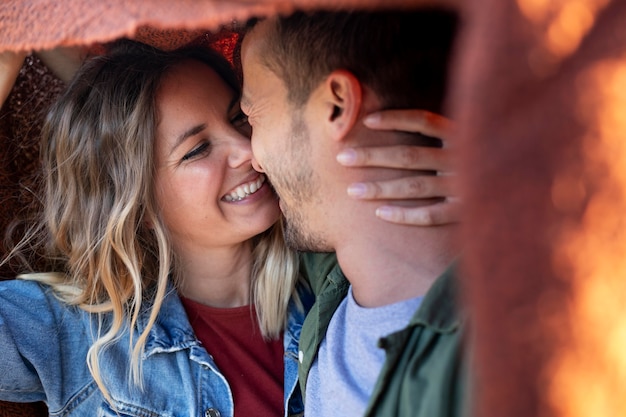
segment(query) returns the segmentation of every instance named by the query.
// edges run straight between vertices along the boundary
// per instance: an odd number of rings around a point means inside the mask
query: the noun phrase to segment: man
[[[457,255],[454,225],[420,228],[386,223],[372,216],[373,205],[349,198],[344,191],[349,184],[396,178],[402,173],[378,168],[348,169],[338,164],[335,155],[344,149],[387,144],[405,145],[416,139],[402,132],[370,131],[361,123],[364,116],[381,109],[413,107],[441,113],[444,96],[448,62],[456,25],[454,14],[439,10],[404,11],[388,12],[336,12],[298,13],[286,18],[274,18],[258,22],[245,36],[241,51],[244,81],[242,107],[253,127],[252,144],[257,169],[265,171],[278,193],[286,221],[287,243],[300,250],[323,252],[335,251],[340,267],[311,282],[318,299],[304,324],[300,344],[300,380],[305,399],[305,415],[452,416],[462,413],[461,321],[456,312],[452,263]],[[436,145],[437,140],[423,137],[424,144]]]

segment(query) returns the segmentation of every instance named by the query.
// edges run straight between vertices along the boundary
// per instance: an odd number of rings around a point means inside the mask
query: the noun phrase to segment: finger
[[[456,223],[460,221],[461,209],[461,203],[447,201],[428,206],[416,207],[408,207],[386,206],[381,207],[376,210],[376,216],[385,221],[398,224],[421,226],[437,226]]]
[[[5,51],[5,52],[0,53],[0,108],[2,106],[12,90],[21,68],[27,53],[26,51],[18,52]]]
[[[393,180],[373,182],[369,183],[359,183],[351,184],[347,190],[348,195],[354,198],[367,200],[378,199],[418,199],[442,197],[450,197],[453,193],[453,176],[413,176]]]
[[[87,51],[85,47],[74,46],[72,47],[59,47],[52,49],[38,51],[36,54],[53,73],[63,81],[67,83],[71,80],[86,58]]]
[[[443,140],[448,140],[452,136],[454,128],[453,122],[443,116],[425,110],[407,109],[401,110],[386,110],[370,114],[363,119],[363,123],[369,128],[377,130],[394,130],[410,132],[418,132],[428,136],[439,138]]]
[[[451,166],[451,156],[450,151],[442,148],[438,148],[403,145],[398,145],[394,146],[368,147],[350,148],[342,150],[337,156],[337,161],[344,166],[375,167],[418,170],[426,170],[442,172],[448,171]]]

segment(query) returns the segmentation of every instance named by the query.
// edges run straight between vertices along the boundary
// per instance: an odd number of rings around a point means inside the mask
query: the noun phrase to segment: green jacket
[[[462,340],[462,320],[456,308],[456,281],[453,266],[438,278],[424,298],[421,305],[406,328],[381,339],[379,345],[386,350],[386,359],[364,416],[399,417],[458,417],[467,411],[464,405],[465,395],[464,391],[466,374],[461,348]],[[332,316],[342,300],[347,295],[349,284],[339,267],[333,254],[302,254],[302,272],[309,280],[317,299],[304,322],[300,340],[299,357],[300,361],[299,376],[302,392],[306,393],[307,376]]]

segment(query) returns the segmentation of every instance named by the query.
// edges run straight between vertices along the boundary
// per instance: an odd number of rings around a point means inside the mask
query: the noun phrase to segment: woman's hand
[[[388,110],[368,115],[363,122],[368,128],[378,130],[394,130],[420,133],[427,136],[438,138],[444,143],[442,148],[415,146],[365,147],[344,150],[336,158],[344,166],[361,167],[381,167],[425,171],[437,171],[437,176],[420,174],[389,181],[351,184],[348,188],[348,194],[354,198],[370,200],[383,199],[417,199],[442,198],[443,201],[419,207],[381,206],[375,211],[378,217],[389,222],[421,226],[432,226],[458,222],[460,216],[459,203],[453,190],[452,161],[450,142],[453,135],[453,126],[451,121],[442,116],[422,110]]]
[[[36,54],[47,67],[60,79],[67,84],[71,80],[84,61],[87,55],[88,47],[86,46],[73,46],[71,47],[57,47],[53,49],[37,51]]]
[[[27,54],[27,52],[16,52],[7,51],[0,53],[0,108],[9,95],[12,89]]]
[[[77,47],[60,47],[50,50],[37,51],[36,54],[53,73],[63,81],[67,83],[82,64],[86,56],[87,51],[87,47]],[[25,59],[29,52],[25,51],[18,52],[6,51],[0,53],[0,107],[2,106],[9,95],[18,76]]]

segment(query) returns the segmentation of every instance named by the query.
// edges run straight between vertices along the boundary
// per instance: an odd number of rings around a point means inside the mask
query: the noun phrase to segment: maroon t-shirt
[[[283,415],[284,411],[283,397],[284,369],[283,357],[284,353],[282,338],[266,342],[262,336],[258,325],[254,308],[249,306],[233,308],[213,308],[181,297],[192,327],[196,335],[214,359],[219,369],[228,381],[234,397],[234,417],[261,416],[274,417]]]

